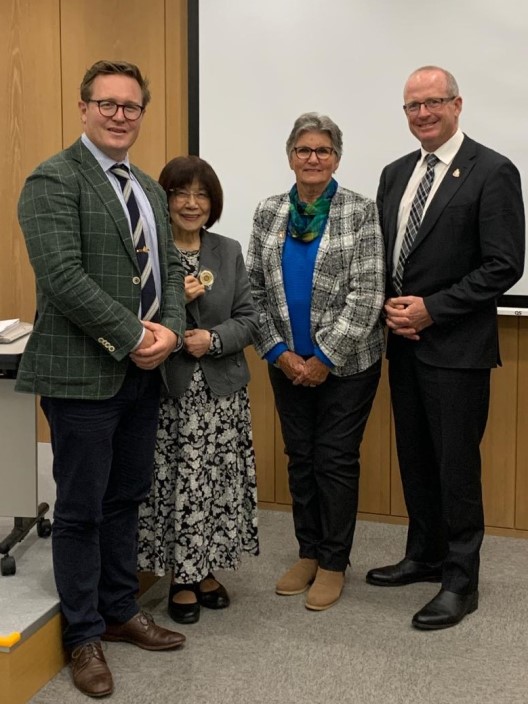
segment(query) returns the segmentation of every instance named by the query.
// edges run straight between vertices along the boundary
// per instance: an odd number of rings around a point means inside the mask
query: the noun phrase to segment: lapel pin
[[[206,288],[210,288],[214,282],[214,275],[210,270],[204,269],[199,272],[198,278],[201,284]]]
[[[452,176],[456,178],[460,177],[460,170],[458,168],[453,171]]]

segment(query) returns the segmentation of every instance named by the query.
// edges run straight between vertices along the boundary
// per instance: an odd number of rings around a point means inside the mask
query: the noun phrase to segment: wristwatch
[[[221,354],[222,350],[222,345],[220,337],[215,330],[210,330],[210,343],[209,347],[208,354],[214,356]]]

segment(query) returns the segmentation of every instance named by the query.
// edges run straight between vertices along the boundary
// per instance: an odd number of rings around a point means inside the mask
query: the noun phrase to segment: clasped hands
[[[140,368],[146,370],[151,370],[157,367],[175,350],[178,340],[177,335],[170,329],[158,323],[154,323],[151,321],[143,320],[141,322],[145,329],[145,333],[140,344],[130,355],[131,360]]]
[[[293,385],[300,385],[310,387],[314,387],[319,385],[325,381],[330,371],[327,365],[314,356],[306,360],[292,351],[286,351],[281,354],[277,360],[277,364],[283,372],[293,383]]]
[[[388,327],[392,330],[394,334],[416,341],[420,339],[419,332],[434,323],[430,316],[424,303],[423,298],[414,296],[401,296],[387,299],[384,306],[385,321]]]
[[[130,358],[139,368],[148,370],[156,368],[173,352],[177,344],[177,336],[170,330],[164,326],[148,321],[141,321],[146,331],[139,347],[130,354]],[[194,330],[185,332],[184,348],[195,357],[200,357],[208,351],[210,342],[210,334],[208,330]],[[185,296],[187,303],[204,294],[205,288],[196,277],[188,275],[184,278]],[[196,335],[196,333],[204,333],[204,335]]]

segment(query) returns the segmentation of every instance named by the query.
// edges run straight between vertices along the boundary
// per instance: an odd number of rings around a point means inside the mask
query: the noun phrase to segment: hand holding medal
[[[211,288],[214,282],[214,276],[213,272],[208,269],[201,269],[198,274],[198,279],[203,286],[208,290]]]

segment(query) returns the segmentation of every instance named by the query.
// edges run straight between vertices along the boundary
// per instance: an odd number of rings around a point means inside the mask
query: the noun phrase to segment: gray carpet
[[[245,559],[239,572],[217,573],[233,597],[230,609],[215,612],[203,609],[199,623],[175,628],[187,634],[188,642],[182,650],[169,653],[150,653],[126,644],[106,644],[106,656],[114,676],[115,690],[110,702],[153,704],[297,704],[301,702],[361,704],[524,704],[528,703],[528,540],[486,537],[483,548],[480,608],[455,628],[434,632],[418,632],[410,626],[410,617],[436,593],[438,584],[417,584],[402,588],[382,589],[365,584],[364,574],[371,567],[400,559],[405,541],[405,527],[367,522],[359,523],[343,596],[337,605],[325,612],[310,612],[304,608],[304,596],[280,597],[273,593],[275,578],[297,558],[290,513],[260,511],[261,557]],[[67,667],[30,701],[34,704],[85,704],[90,700],[73,688]],[[172,627],[166,611],[167,577],[153,586],[143,597],[143,607],[153,612],[160,624]]]

